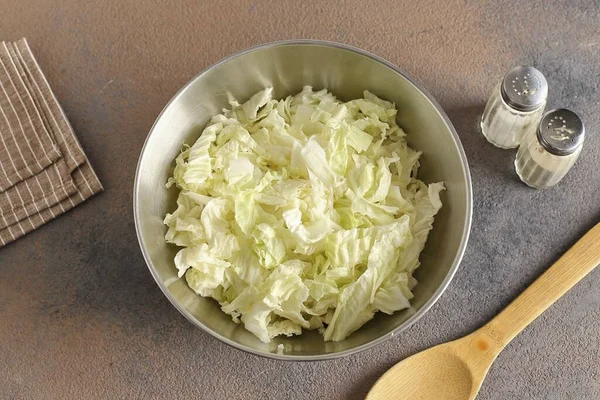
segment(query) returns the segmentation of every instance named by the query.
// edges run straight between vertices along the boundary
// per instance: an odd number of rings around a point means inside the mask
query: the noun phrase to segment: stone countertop
[[[319,2],[120,1],[102,0],[93,3],[71,0],[1,0],[0,41],[27,37],[105,188],[105,192],[0,251],[0,397],[7,399],[97,398],[316,399],[362,398],[378,376],[398,361],[418,351],[468,333],[493,317],[600,218],[600,24],[599,0],[474,1],[458,0]],[[201,70],[231,53],[262,42],[294,38],[328,39],[356,46],[387,58],[426,86],[446,110],[461,138],[470,163],[474,192],[473,227],[466,255],[451,285],[433,308],[411,328],[383,344],[354,356],[328,362],[284,363],[247,354],[223,344],[186,321],[164,297],[148,271],[138,247],[132,215],[132,188],[137,159],[146,135],[160,110],[178,89]],[[600,273],[597,269],[539,318],[507,347],[492,367],[478,399],[599,399],[600,393]],[[493,86],[511,66],[531,62],[546,74],[550,87],[549,107],[566,106],[582,114],[588,135],[581,158],[559,187],[544,191],[533,191],[518,181],[512,167],[513,151],[502,151],[488,144],[476,130],[476,121]]]

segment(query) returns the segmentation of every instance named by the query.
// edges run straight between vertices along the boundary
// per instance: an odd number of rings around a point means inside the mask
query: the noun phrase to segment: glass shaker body
[[[574,164],[581,153],[584,136],[583,124],[577,115],[571,111],[562,109],[550,111],[544,115],[538,129],[529,133],[520,146],[515,159],[515,169],[517,174],[522,181],[533,188],[542,189],[551,187],[560,182]]]
[[[488,141],[496,146],[504,149],[508,149],[518,147],[522,140],[530,132],[536,129],[544,110],[545,101],[536,109],[532,111],[519,111],[509,106],[503,99],[501,93],[501,84],[497,84],[485,108],[481,121],[481,131]]]
[[[486,105],[480,124],[482,133],[488,141],[498,147],[506,149],[517,147],[528,133],[536,128],[541,118],[547,100],[548,86],[544,75],[538,70],[530,66],[518,66],[509,71],[494,89]]]

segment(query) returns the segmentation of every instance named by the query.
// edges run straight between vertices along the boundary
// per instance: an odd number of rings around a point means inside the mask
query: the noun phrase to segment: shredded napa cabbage
[[[371,319],[377,311],[389,314],[408,307],[416,281],[412,276],[436,214],[442,205],[439,196],[443,183],[426,184],[416,178],[421,153],[407,147],[404,131],[396,124],[396,106],[366,91],[363,98],[342,103],[326,90],[315,91],[307,85],[299,94],[280,100],[273,99],[271,87],[259,92],[244,104],[231,101],[231,108],[212,118],[200,137],[191,147],[186,147],[176,159],[176,167],[166,186],[176,185],[180,189],[176,209],[163,220],[167,226],[166,241],[181,247],[174,260],[178,272],[198,295],[215,299],[225,312],[265,343],[279,335],[298,335],[305,329],[318,329],[326,340],[341,341]]]

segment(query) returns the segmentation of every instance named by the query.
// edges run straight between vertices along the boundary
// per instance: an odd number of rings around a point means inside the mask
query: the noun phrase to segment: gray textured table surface
[[[317,399],[362,398],[375,379],[397,361],[429,346],[458,337],[480,326],[507,304],[600,217],[600,120],[598,91],[600,84],[600,4],[598,0],[476,1],[386,1],[330,3],[234,2],[132,1],[65,1],[1,0],[0,41],[27,37],[107,191],[0,251],[0,398],[18,399],[85,398],[120,398]],[[148,272],[137,245],[132,216],[131,193],[137,157],[147,133],[159,111],[179,87],[204,68],[232,52],[266,41],[297,37],[334,40],[358,46],[391,60],[428,87],[447,111],[462,140],[469,159],[474,185],[474,224],[465,258],[452,284],[431,311],[406,332],[373,349],[337,361],[313,363],[283,363],[252,356],[226,346],[191,325],[168,303]],[[492,367],[479,399],[599,399],[600,395],[600,271],[594,271],[511,343]],[[559,188],[534,192],[518,181],[511,167],[513,152],[494,149],[475,131],[476,120],[490,91],[503,72],[518,63],[532,63],[546,74],[551,88],[549,106],[566,106],[581,112],[589,134],[580,160]]]

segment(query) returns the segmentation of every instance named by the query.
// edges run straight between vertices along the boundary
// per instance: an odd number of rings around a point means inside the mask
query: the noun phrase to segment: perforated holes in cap
[[[509,71],[504,78],[501,88],[502,97],[507,104],[513,108],[520,111],[531,111],[536,109],[543,105],[546,100],[548,92],[548,84],[543,74],[535,68],[530,66],[518,66]]]
[[[545,113],[541,120],[537,133],[538,140],[544,149],[555,155],[564,156],[571,154],[583,143],[585,136],[585,130],[582,119],[574,112],[567,109],[556,109]]]

